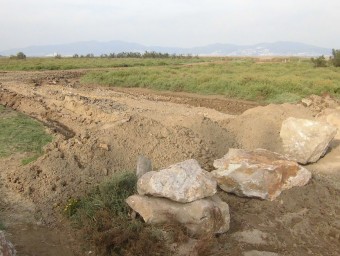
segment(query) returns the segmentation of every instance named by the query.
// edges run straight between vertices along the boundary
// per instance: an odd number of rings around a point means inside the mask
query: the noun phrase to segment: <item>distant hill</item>
[[[97,56],[104,54],[123,52],[138,52],[153,51],[165,53],[187,54],[213,56],[310,56],[331,55],[331,49],[324,48],[295,42],[285,42],[263,43],[252,45],[215,44],[199,47],[187,48],[152,46],[147,46],[140,44],[121,41],[97,42],[99,41],[87,41],[85,42],[78,42],[66,44],[36,46],[0,51],[0,55],[8,56],[16,53],[22,51],[28,56],[52,56],[56,54],[60,54],[63,56],[71,56],[74,54],[85,55],[91,53]]]

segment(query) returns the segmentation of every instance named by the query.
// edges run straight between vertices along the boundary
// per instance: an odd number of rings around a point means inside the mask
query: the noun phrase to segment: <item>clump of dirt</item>
[[[46,224],[55,226],[62,217],[61,213],[68,199],[80,197],[101,182],[110,178],[113,173],[123,170],[134,171],[138,155],[144,155],[151,159],[155,170],[194,157],[208,171],[212,170],[213,160],[222,157],[231,147],[249,149],[262,148],[282,153],[282,145],[279,135],[282,121],[289,117],[313,119],[316,113],[308,107],[290,104],[259,106],[242,101],[228,101],[220,98],[188,96],[168,93],[161,94],[148,91],[128,90],[117,91],[113,89],[93,87],[69,86],[62,83],[49,81],[63,81],[57,76],[63,76],[70,80],[79,78],[79,74],[69,79],[65,72],[33,73],[7,72],[1,80],[0,103],[27,114],[43,122],[56,125],[52,130],[56,133],[54,141],[46,147],[44,156],[27,166],[12,166],[1,171],[1,176],[8,189],[32,202],[35,214]],[[231,230],[214,241],[214,253],[241,255],[246,250],[272,251],[287,255],[339,255],[340,251],[337,245],[340,241],[340,227],[339,178],[340,162],[338,158],[340,147],[338,143],[334,143],[329,153],[316,164],[305,166],[313,172],[314,178],[307,186],[286,191],[275,202],[270,202],[236,197],[221,192],[220,196],[231,206]],[[31,81],[32,77],[41,77],[41,82],[38,86]],[[209,250],[202,244],[196,244],[202,252]],[[247,237],[256,237],[254,244]],[[226,106],[219,108],[227,102]]]

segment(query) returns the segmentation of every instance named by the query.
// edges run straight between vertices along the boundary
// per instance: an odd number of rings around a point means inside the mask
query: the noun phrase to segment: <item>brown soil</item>
[[[70,232],[60,233],[61,212],[68,199],[80,197],[98,183],[108,179],[114,172],[122,170],[135,170],[137,155],[144,155],[152,159],[155,170],[189,158],[196,158],[205,169],[212,170],[212,160],[222,157],[230,147],[253,149],[260,147],[282,153],[282,147],[279,134],[282,121],[289,116],[312,119],[316,113],[301,105],[288,104],[261,106],[251,102],[231,100],[215,96],[202,96],[180,93],[156,92],[138,89],[115,89],[80,85],[79,78],[85,71],[56,71],[52,72],[7,72],[0,75],[0,103],[29,115],[45,123],[55,135],[54,142],[45,148],[45,154],[35,162],[25,166],[14,165],[15,159],[2,159],[1,178],[8,202],[15,202],[15,197],[24,200],[24,204],[18,204],[20,209],[29,209],[29,224],[40,222],[32,228],[39,230],[34,236],[43,233],[50,234],[51,229],[44,226],[55,227],[47,244],[55,244],[57,248],[63,248],[71,255],[82,255],[75,242],[70,244]],[[231,206],[231,230],[226,234],[219,236],[214,251],[215,255],[241,255],[245,251],[255,250],[276,252],[282,255],[340,255],[340,203],[338,199],[340,195],[340,150],[339,143],[335,142],[327,155],[316,164],[307,166],[313,173],[313,179],[307,186],[286,191],[274,202],[240,198],[220,192],[221,197]],[[13,241],[29,241],[23,242],[22,249],[41,246],[23,237],[22,240],[13,232]],[[39,255],[55,255],[52,251]],[[11,212],[21,212],[13,208]]]

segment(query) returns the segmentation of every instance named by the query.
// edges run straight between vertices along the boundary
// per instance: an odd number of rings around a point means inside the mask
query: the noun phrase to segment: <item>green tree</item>
[[[26,59],[26,55],[22,52],[18,52],[16,56],[17,59]]]
[[[311,58],[311,60],[314,65],[314,67],[327,67],[327,62],[324,56],[323,55],[317,58]]]
[[[340,50],[332,49],[332,56],[331,60],[332,62],[335,67],[340,67]]]

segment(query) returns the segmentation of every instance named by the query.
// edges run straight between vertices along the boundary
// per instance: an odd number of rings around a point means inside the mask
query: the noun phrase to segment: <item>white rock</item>
[[[185,226],[190,234],[194,236],[197,236],[214,233],[223,233],[229,230],[230,217],[228,204],[224,202],[216,195],[212,197],[202,199],[186,204],[175,202],[165,198],[160,198],[137,195],[134,195],[129,197],[126,201],[130,207],[141,215],[145,222],[152,224],[179,223]]]
[[[216,192],[217,182],[210,176],[212,175],[202,169],[196,160],[192,159],[173,165],[166,169],[161,170],[158,172],[152,171],[145,174],[137,181],[137,190],[140,195],[152,195],[158,197],[163,197],[168,198],[174,201],[183,203],[190,202],[214,195]]]
[[[302,164],[305,164],[318,161],[326,152],[330,143],[336,134],[337,133],[337,129],[329,124],[315,121],[293,118],[291,117],[283,121],[280,133],[280,136],[283,142],[283,146],[286,153],[293,159]]]
[[[234,193],[239,196],[256,197],[269,200],[274,200],[282,191],[295,186],[303,186],[310,180],[311,174],[308,170],[298,165],[296,162],[288,160],[285,156],[263,149],[257,149],[253,151],[248,151],[240,149],[229,149],[229,152],[222,158],[214,161],[214,167],[218,169],[212,172],[212,174],[216,179],[220,188],[224,191]]]

